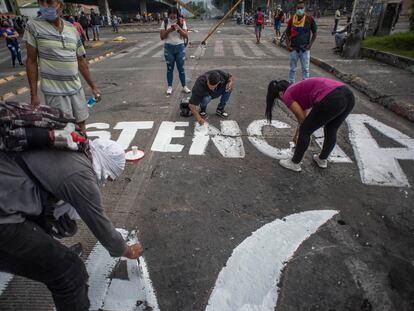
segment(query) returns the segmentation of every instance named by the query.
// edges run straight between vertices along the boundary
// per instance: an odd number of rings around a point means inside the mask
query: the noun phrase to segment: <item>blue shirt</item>
[[[5,32],[7,35],[8,36],[12,36],[16,31],[13,27],[10,31],[8,28],[3,28],[1,31],[1,35],[2,37]],[[6,39],[5,37],[7,43],[10,43],[11,39],[10,39],[6,37]]]

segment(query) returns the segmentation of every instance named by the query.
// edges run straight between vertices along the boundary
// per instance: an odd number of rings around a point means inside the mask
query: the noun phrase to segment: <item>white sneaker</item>
[[[300,163],[296,164],[297,163],[293,163],[291,159],[283,159],[279,161],[279,164],[283,167],[289,169],[293,171],[299,172],[301,171],[301,167]]]
[[[168,87],[166,93],[167,95],[171,95],[173,90],[172,87]]]
[[[187,94],[191,93],[191,90],[186,86],[183,87],[183,92]]]
[[[320,159],[318,154],[314,154],[313,157],[313,159],[320,168],[327,168],[328,161],[325,159]]]

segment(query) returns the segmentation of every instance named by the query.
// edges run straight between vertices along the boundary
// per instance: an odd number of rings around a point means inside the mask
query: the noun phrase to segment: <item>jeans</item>
[[[336,144],[337,131],[348,115],[349,115],[355,104],[355,99],[351,90],[345,86],[337,88],[330,93],[319,103],[314,106],[309,114],[299,128],[298,140],[292,160],[295,163],[300,163],[309,145],[312,133],[323,126],[324,128],[324,140],[322,150],[319,156],[322,159],[327,159],[334,148]]]
[[[200,103],[200,109],[201,111],[205,111],[207,107],[207,106],[212,99],[215,98],[221,97],[217,109],[220,110],[224,110],[225,107],[231,95],[232,90],[228,91],[226,90],[226,86],[224,86],[219,89],[218,89],[211,95],[205,96]]]
[[[39,226],[30,221],[26,221],[22,223],[4,224],[0,224],[0,270],[41,282],[45,284],[51,292],[56,306],[57,311],[88,311],[90,305],[88,297],[88,284],[87,286],[88,275],[84,264],[80,258],[73,252],[53,238],[45,233]]]
[[[19,62],[19,64],[22,64],[21,51],[20,45],[17,40],[15,40],[7,44],[7,46],[10,51],[12,59],[12,65],[15,66],[15,65],[16,57]]]
[[[165,44],[164,49],[164,54],[167,66],[167,82],[169,87],[172,87],[173,81],[173,76],[175,64],[177,65],[180,80],[183,87],[187,85],[185,71],[184,67],[185,59],[185,44],[174,45],[170,44]]]
[[[290,54],[290,61],[289,82],[291,83],[295,83],[296,77],[297,62],[298,62],[299,58],[301,63],[302,69],[302,80],[308,79],[309,77],[310,56],[310,52],[309,50],[301,51],[293,50]]]

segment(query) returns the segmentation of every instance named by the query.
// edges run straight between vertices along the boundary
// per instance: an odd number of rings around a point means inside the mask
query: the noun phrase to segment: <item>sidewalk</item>
[[[317,20],[319,27],[318,36],[311,52],[311,59],[312,63],[317,65],[333,74],[337,77],[354,87],[368,96],[372,102],[376,102],[409,120],[414,122],[414,74],[402,69],[397,68],[371,59],[358,59],[348,60],[333,52],[334,42],[334,36],[330,34],[333,26],[333,19],[321,18]],[[341,21],[340,26],[344,24],[345,22]]]

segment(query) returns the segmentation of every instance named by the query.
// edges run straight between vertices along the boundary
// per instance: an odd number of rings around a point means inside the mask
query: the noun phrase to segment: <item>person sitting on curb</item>
[[[211,100],[220,97],[220,101],[217,107],[216,112],[217,115],[223,118],[228,118],[229,114],[224,109],[227,103],[230,98],[233,87],[233,80],[232,75],[220,70],[214,70],[205,73],[198,78],[195,83],[192,90],[192,95],[189,102],[189,108],[199,124],[202,125],[206,122],[204,118],[208,115],[206,111],[207,106]],[[197,106],[199,106],[199,111],[197,110]]]
[[[336,144],[337,131],[355,105],[355,99],[351,90],[344,83],[321,77],[315,77],[293,84],[289,84],[289,82],[284,80],[278,81],[271,81],[268,87],[266,102],[266,116],[270,123],[272,119],[272,110],[275,104],[276,99],[281,100],[294,114],[298,122],[298,126],[295,134],[293,140],[296,146],[292,159],[283,159],[279,161],[280,165],[286,168],[297,172],[301,171],[301,162],[306,151],[310,143],[310,136],[319,128],[324,127],[324,140],[322,150],[319,155],[314,154],[313,159],[320,168],[327,168],[327,159],[334,148]]]
[[[90,306],[88,295],[88,275],[85,265],[77,254],[59,242],[45,230],[42,222],[47,204],[52,197],[54,201],[63,201],[70,204],[101,244],[107,249],[111,256],[137,259],[143,251],[139,243],[128,246],[120,234],[114,227],[102,208],[101,195],[98,182],[117,179],[125,167],[125,155],[123,149],[113,141],[99,139],[91,142],[92,164],[86,154],[81,152],[44,148],[12,153],[0,151],[0,229],[0,270],[44,283],[52,293],[57,311],[88,311]]]

